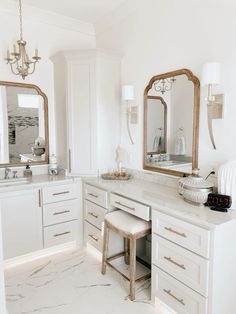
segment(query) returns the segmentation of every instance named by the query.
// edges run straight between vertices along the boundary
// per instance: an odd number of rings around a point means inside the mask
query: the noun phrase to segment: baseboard
[[[34,261],[38,259],[53,255],[61,252],[76,249],[82,249],[82,246],[78,246],[78,242],[74,241],[72,242],[71,242],[55,246],[49,248],[34,252],[21,256],[9,259],[4,261],[4,270],[5,270],[30,262]]]

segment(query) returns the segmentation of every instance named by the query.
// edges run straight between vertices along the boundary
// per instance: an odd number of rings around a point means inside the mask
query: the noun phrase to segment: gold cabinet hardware
[[[172,294],[171,290],[169,290],[163,289],[164,292],[177,301],[184,306],[185,306],[184,300],[182,299],[177,298],[176,296]]]
[[[99,241],[99,238],[93,235],[90,235],[88,236],[97,242]]]
[[[119,205],[131,210],[135,210],[135,208],[127,206],[128,205],[123,204],[120,202],[116,201],[115,204]]]
[[[64,192],[59,192],[51,194],[54,196],[66,194],[70,193],[70,191],[62,191]]]
[[[70,174],[72,169],[71,166],[71,149],[68,150],[68,156],[69,168],[69,172]]]
[[[168,231],[176,234],[182,237],[187,238],[186,234],[184,233],[179,232],[175,230],[170,227],[165,227],[164,229]]]
[[[69,210],[63,210],[65,211],[57,212],[53,213],[53,215],[59,215],[63,214],[68,213],[71,211]]]
[[[98,215],[97,215],[92,212],[88,212],[88,214],[97,219],[98,217]]]
[[[96,195],[92,193],[88,193],[88,195],[94,197],[94,198],[98,198],[98,195]]]
[[[39,203],[39,207],[42,207],[41,192],[40,188],[38,191]]]
[[[66,232],[64,232],[59,234],[55,234],[54,237],[58,237],[61,236],[72,233],[69,231]]]
[[[186,269],[185,265],[180,264],[172,259],[171,257],[164,256],[164,260],[165,259],[171,263],[185,270],[186,270]]]

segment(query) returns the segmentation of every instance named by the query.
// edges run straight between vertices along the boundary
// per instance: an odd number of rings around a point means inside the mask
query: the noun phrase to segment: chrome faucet
[[[11,171],[11,169],[9,168],[5,168],[5,179],[9,179],[9,174]]]

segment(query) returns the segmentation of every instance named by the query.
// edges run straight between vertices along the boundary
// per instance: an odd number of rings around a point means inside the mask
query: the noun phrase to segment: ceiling
[[[60,14],[86,22],[94,24],[102,19],[102,18],[110,13],[127,0],[58,0],[27,0],[23,0],[22,5],[26,4],[32,6],[59,14]]]

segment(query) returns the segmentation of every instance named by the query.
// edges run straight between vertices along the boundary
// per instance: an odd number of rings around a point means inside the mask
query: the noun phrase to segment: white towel
[[[185,155],[186,153],[186,151],[185,138],[183,134],[179,135],[177,135],[175,143],[175,154],[178,155]]]
[[[218,175],[218,191],[220,194],[224,194],[232,197],[232,202],[231,209],[232,209],[236,210],[236,161],[230,161],[225,164],[224,164],[219,168]]]

